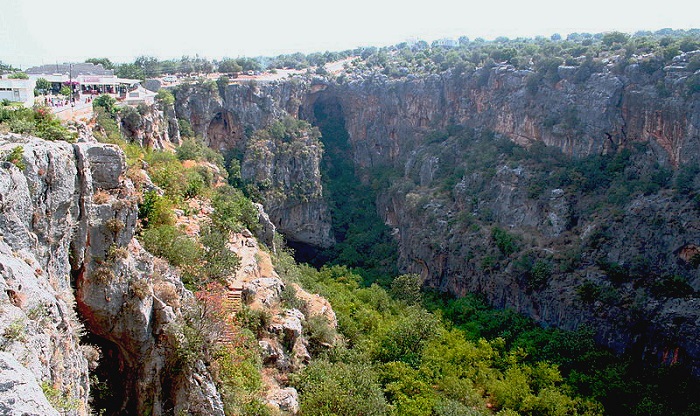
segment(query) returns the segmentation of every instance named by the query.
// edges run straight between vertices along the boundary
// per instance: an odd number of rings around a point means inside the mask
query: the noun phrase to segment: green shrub
[[[188,137],[183,139],[180,145],[176,150],[176,154],[178,159],[182,161],[187,160],[198,160],[202,157],[204,144],[197,139]]]
[[[659,278],[654,281],[651,286],[651,292],[654,296],[659,297],[681,298],[693,296],[696,292],[688,283],[684,277],[677,275],[667,275]]]
[[[211,216],[213,224],[223,231],[230,232],[238,232],[244,227],[254,231],[259,227],[258,215],[258,211],[249,199],[245,197],[241,191],[230,186],[225,185],[218,187],[212,201],[214,212]]]
[[[288,309],[297,309],[305,313],[306,303],[297,297],[296,291],[293,285],[288,283],[289,284],[285,284],[280,294],[280,299],[284,307]]]
[[[391,283],[390,294],[396,299],[402,300],[406,302],[410,305],[419,304],[422,302],[421,284],[420,277],[416,274],[404,274],[393,279]]]
[[[514,253],[518,250],[518,248],[515,237],[510,234],[505,230],[499,227],[493,227],[491,231],[491,236],[496,246],[505,256],[509,256]]]
[[[116,99],[108,94],[102,94],[96,98],[93,102],[93,107],[96,111],[98,108],[102,108],[107,114],[111,115],[116,112]]]
[[[80,400],[70,397],[70,395],[62,392],[58,389],[54,387],[47,381],[43,381],[41,385],[42,390],[49,403],[56,409],[62,412],[66,413],[77,410],[81,404]]]
[[[26,164],[24,163],[23,156],[23,152],[24,150],[22,146],[16,146],[5,156],[5,160],[15,165],[18,169],[23,170],[26,168]]]
[[[312,355],[316,355],[330,347],[334,344],[336,334],[335,330],[325,316],[321,315],[314,315],[306,318],[305,334],[309,344],[309,351]]]
[[[316,361],[307,366],[299,375],[295,375],[292,382],[293,386],[299,391],[301,400],[300,407],[302,413],[306,416],[348,415],[380,416],[389,414],[389,409],[373,369],[367,365],[350,363],[332,363],[325,361]]]
[[[3,346],[8,343],[13,341],[24,342],[27,340],[26,331],[26,323],[23,318],[18,318],[8,325],[4,330],[2,335],[5,339],[3,343]]]
[[[175,225],[175,217],[172,210],[174,205],[167,197],[160,196],[156,191],[149,191],[143,194],[143,201],[139,207],[139,218],[149,227],[156,227],[162,225]]]
[[[121,144],[122,140],[122,137],[120,129],[116,121],[108,111],[103,107],[94,107],[96,122],[100,129],[94,129],[95,136],[100,142],[106,143]]]
[[[268,311],[264,310],[252,309],[245,306],[236,314],[236,317],[241,326],[249,330],[255,334],[261,335],[271,323],[272,316]]]
[[[209,279],[219,281],[224,283],[228,277],[234,274],[240,262],[240,259],[237,254],[228,248],[229,235],[214,227],[206,226],[201,230],[200,237],[200,241],[204,248],[203,261],[204,259],[203,270]]]
[[[170,106],[174,104],[175,103],[175,99],[173,95],[169,90],[161,88],[156,94],[155,98],[161,105],[166,106]]]
[[[155,255],[166,259],[175,266],[190,266],[199,264],[202,254],[201,249],[197,243],[175,227],[171,225],[162,225],[157,227],[151,227],[143,231],[142,238],[145,248]]]
[[[577,296],[581,302],[589,304],[595,302],[599,297],[601,293],[601,289],[598,285],[591,281],[587,280],[576,289]]]
[[[178,126],[182,137],[194,137],[195,135],[191,125],[188,121],[182,118],[181,118],[179,119],[178,120]]]

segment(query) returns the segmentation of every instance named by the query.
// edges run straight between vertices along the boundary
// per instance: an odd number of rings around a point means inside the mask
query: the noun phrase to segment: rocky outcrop
[[[321,247],[328,247],[334,242],[330,234],[330,218],[323,196],[320,174],[320,165],[323,149],[316,130],[302,131],[292,137],[276,137],[272,135],[253,135],[254,131],[265,128],[290,116],[298,117],[302,107],[302,100],[309,86],[308,81],[296,78],[284,82],[234,83],[225,87],[217,87],[214,83],[185,84],[175,89],[177,116],[189,121],[195,134],[203,138],[209,146],[226,154],[238,155],[241,167],[241,176],[244,182],[250,183],[259,190],[259,198],[263,203],[272,223],[290,240]]]
[[[311,360],[309,333],[309,319],[320,317],[334,332],[337,325],[335,314],[327,300],[316,294],[310,294],[297,284],[284,281],[275,270],[269,253],[261,249],[259,243],[248,233],[235,234],[229,246],[240,258],[240,265],[235,275],[228,283],[229,288],[240,288],[242,292],[241,300],[245,308],[265,316],[265,327],[260,329],[257,333],[263,366],[263,381],[265,385],[267,405],[276,411],[282,411],[286,414],[297,414],[299,410],[297,391],[287,385],[289,374],[304,368]],[[320,349],[331,348],[337,340],[332,338],[324,345],[316,346]]]
[[[119,122],[122,134],[130,141],[136,143],[145,148],[161,149],[170,149],[179,144],[181,140],[179,126],[173,105],[155,104],[150,105],[142,104],[135,108],[131,107],[126,107],[119,113]]]
[[[298,131],[290,132],[281,137],[261,131],[245,141],[245,150],[241,165],[241,179],[256,188],[270,219],[289,240],[320,247],[329,247],[334,241],[331,235],[330,218],[323,195],[321,180],[321,163],[323,147],[319,139],[320,134],[313,128],[302,128]],[[284,124],[278,122],[275,127],[283,129],[285,124],[298,122],[287,120]]]
[[[191,414],[223,414],[223,407],[211,379],[202,363],[196,363],[179,373],[171,372],[178,333],[171,330],[181,317],[182,307],[191,297],[167,265],[157,263],[133,238],[137,216],[136,198],[129,180],[124,177],[126,167],[123,153],[117,146],[92,143],[71,144],[10,135],[0,138],[0,151],[5,152],[22,145],[22,167],[4,161],[0,173],[1,201],[0,231],[3,237],[0,246],[4,312],[1,320],[4,350],[11,354],[39,380],[57,392],[66,414],[89,414],[90,385],[88,380],[89,364],[94,366],[100,354],[99,349],[79,345],[85,330],[111,361],[106,365],[122,377],[107,411],[111,414],[165,414],[173,409]]]
[[[0,392],[0,411],[3,415],[12,416],[59,416],[58,411],[51,406],[34,376],[27,368],[20,363],[11,355],[5,352],[0,352]]]
[[[234,149],[242,149],[245,140],[254,131],[265,127],[274,121],[281,119],[287,115],[298,116],[304,98],[308,89],[308,82],[300,78],[295,78],[284,82],[235,82],[221,89],[214,83],[183,84],[174,90],[176,101],[175,106],[177,117],[188,120],[195,134],[203,138],[210,147],[224,152]]]

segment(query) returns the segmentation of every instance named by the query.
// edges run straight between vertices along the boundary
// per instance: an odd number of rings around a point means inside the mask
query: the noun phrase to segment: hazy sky
[[[196,54],[212,59],[243,56],[275,55],[283,53],[350,49],[359,46],[391,45],[414,37],[430,41],[443,37],[457,37],[461,35],[491,39],[497,36],[515,37],[586,32],[656,30],[663,28],[686,29],[700,26],[700,7],[692,0],[664,0],[652,8],[637,0],[524,1],[520,0],[479,1],[435,0],[417,2],[413,1],[353,0],[345,2],[314,0],[261,1],[183,0],[0,0],[0,61],[23,67],[44,63],[80,61],[90,57],[108,57],[116,62],[129,62],[139,55],[151,55],[164,59]]]

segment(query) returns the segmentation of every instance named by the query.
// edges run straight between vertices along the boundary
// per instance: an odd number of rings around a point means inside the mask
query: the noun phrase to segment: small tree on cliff
[[[116,109],[116,99],[108,94],[103,94],[94,100],[93,104],[93,108],[97,108],[100,107],[104,109],[110,115],[115,113]]]

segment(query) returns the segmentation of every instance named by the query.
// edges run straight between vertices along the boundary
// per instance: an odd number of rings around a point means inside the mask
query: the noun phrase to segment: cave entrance
[[[124,366],[124,361],[117,345],[106,339],[88,331],[81,343],[95,346],[101,351],[100,357],[97,367],[90,370],[90,404],[94,414],[106,416],[129,415],[136,415],[135,401],[128,399],[126,386],[130,384]]]
[[[218,150],[223,152],[229,150],[238,148],[243,145],[244,130],[240,123],[237,119],[234,114],[228,111],[222,111],[215,114],[208,126],[206,134],[207,145],[213,149]]]

